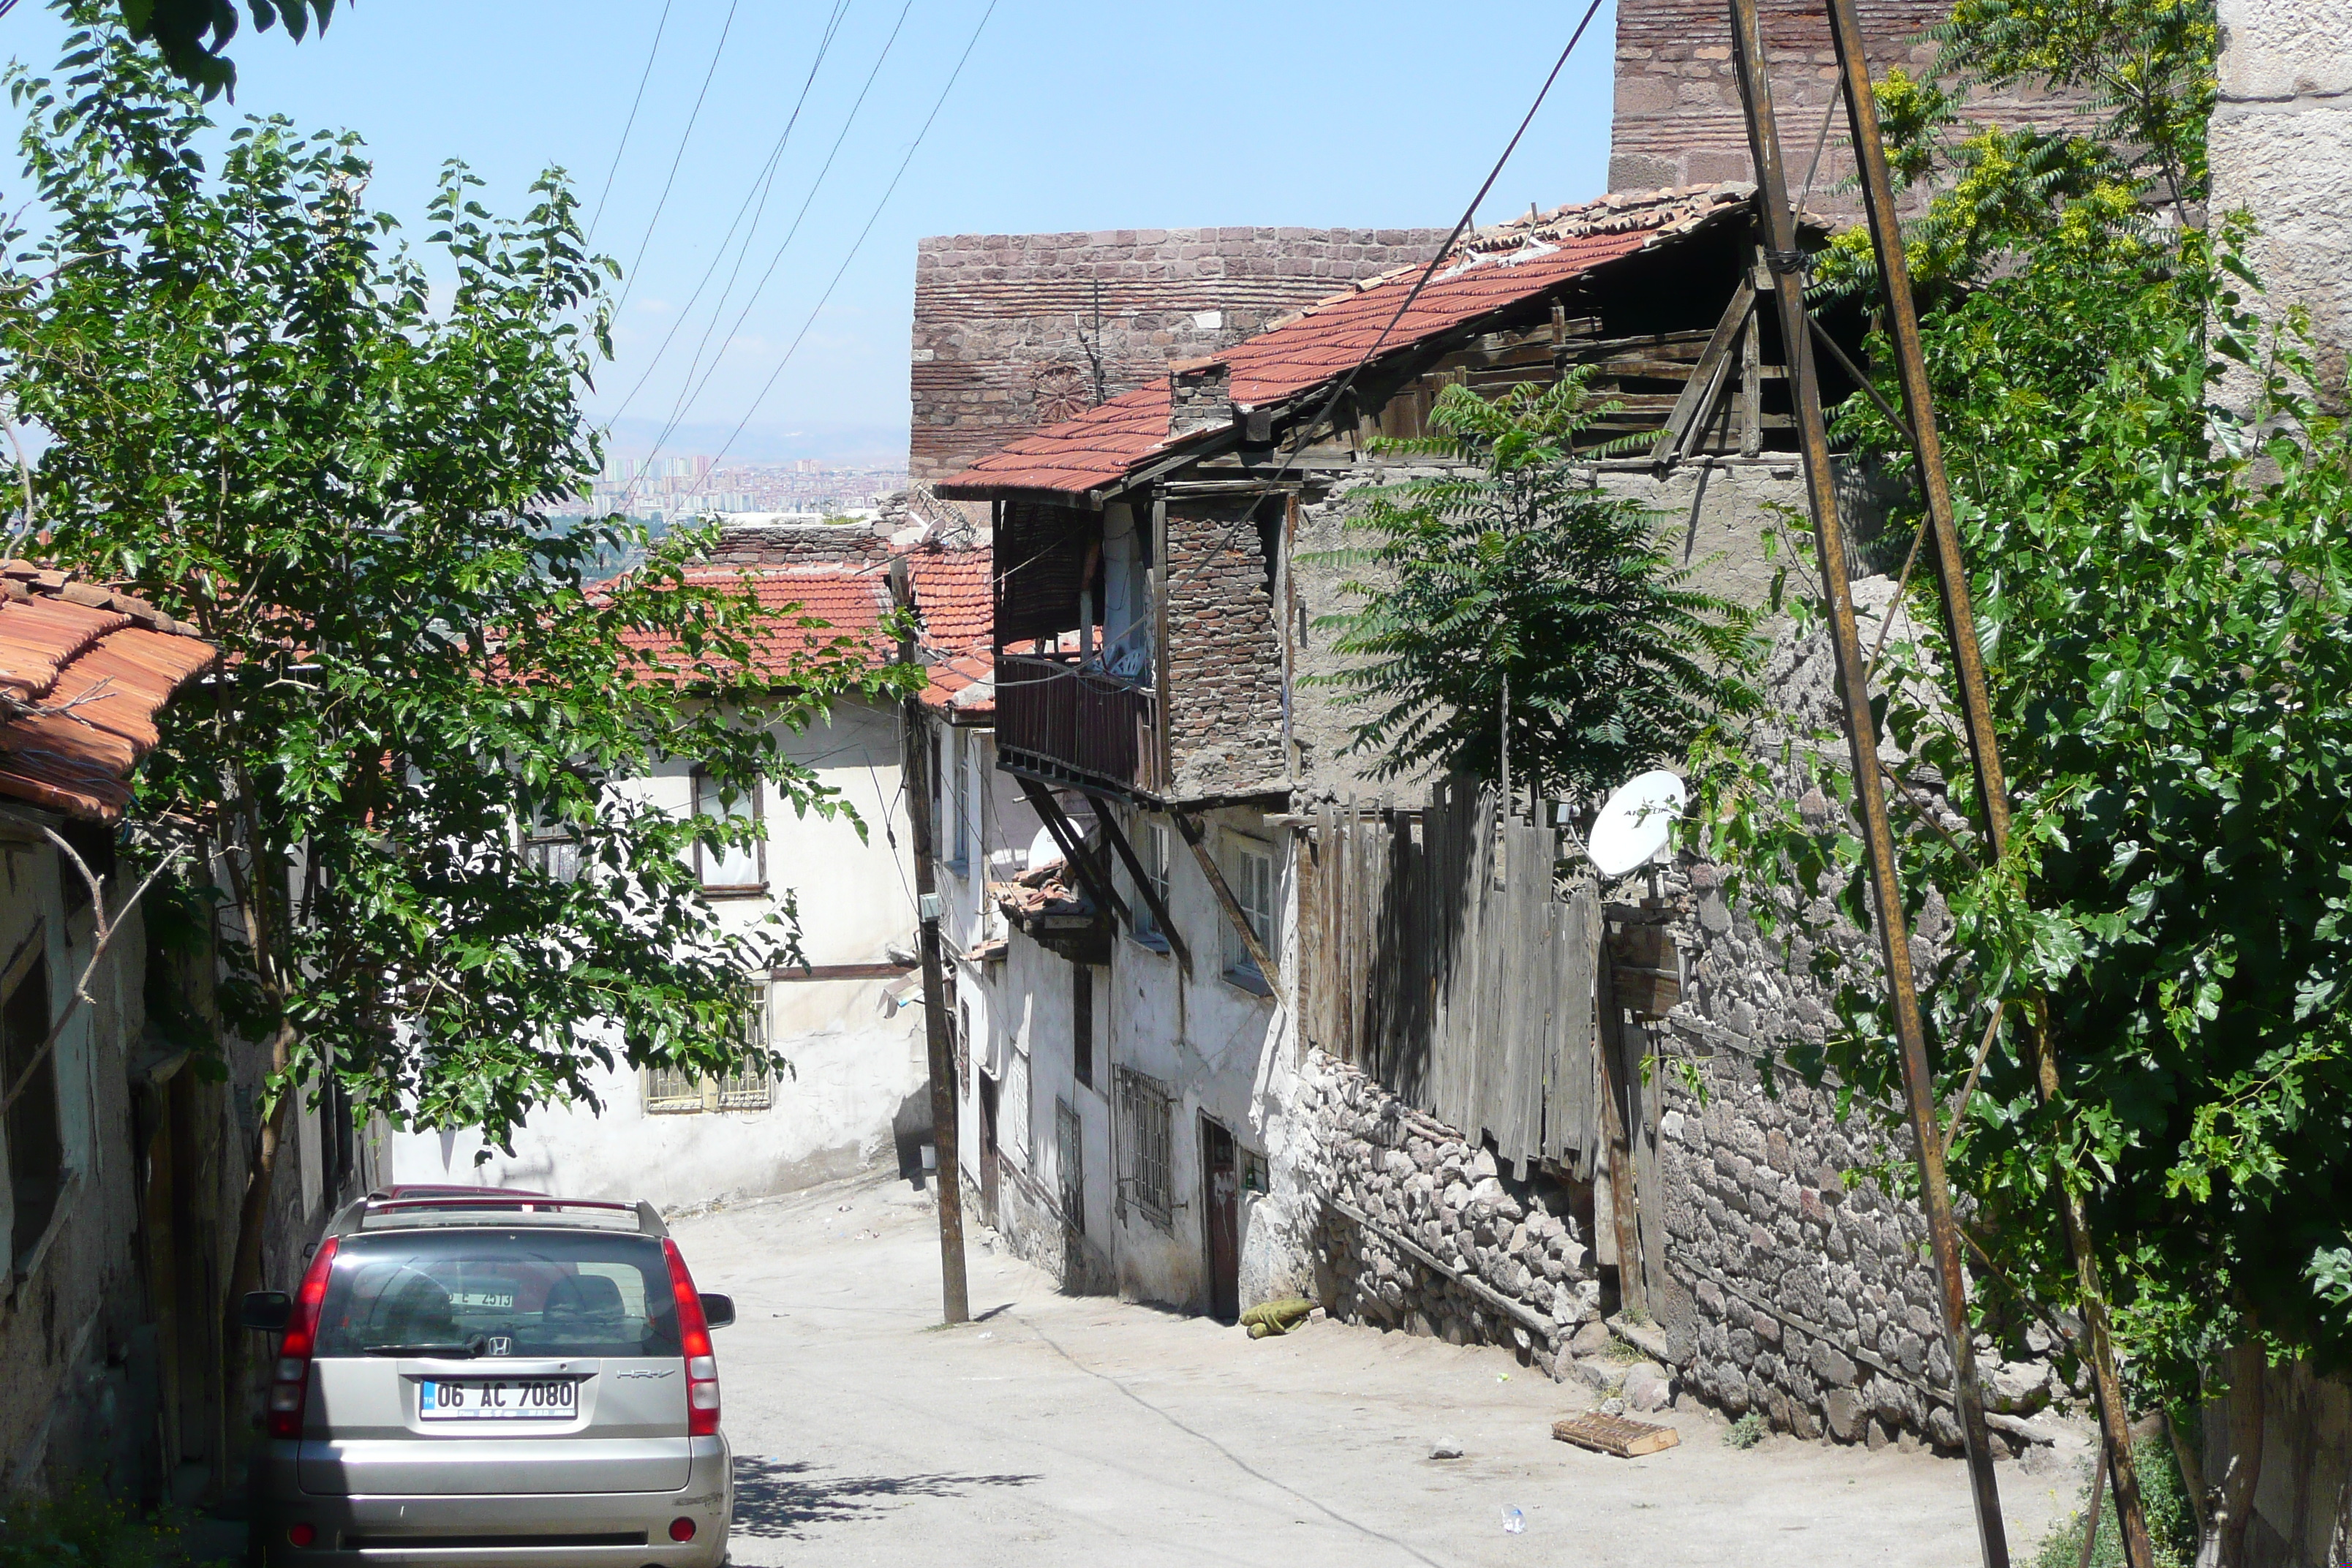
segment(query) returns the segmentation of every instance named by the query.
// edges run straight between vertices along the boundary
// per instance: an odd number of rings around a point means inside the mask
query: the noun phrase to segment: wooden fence
[[[1512,821],[1497,826],[1495,795],[1465,781],[1444,780],[1419,810],[1338,802],[1317,813],[1301,859],[1299,954],[1302,1021],[1309,1042],[1362,1068],[1400,1097],[1479,1140],[1483,1133],[1523,1175],[1539,1159],[1589,1180],[1601,1150],[1601,1100],[1594,1046],[1594,984],[1603,922],[1596,891],[1587,886],[1564,898],[1554,895],[1555,831]]]

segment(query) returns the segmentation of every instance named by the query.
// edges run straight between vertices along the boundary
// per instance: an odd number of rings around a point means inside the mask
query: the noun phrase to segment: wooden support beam
[[[1051,788],[1024,775],[1014,774],[1023,790],[1098,909],[1109,911],[1133,931],[1132,914],[1087,852],[1083,840],[1062,809]]]
[[[1712,408],[1732,346],[1753,311],[1757,293],[1751,279],[1743,275],[1707,342],[1652,453],[1653,461],[1663,464],[1681,456],[1693,432],[1704,428],[1706,412]]]
[[[1181,811],[1173,811],[1172,816],[1179,829],[1192,852],[1223,912],[1235,930],[1268,986],[1280,994],[1279,971],[1250,924],[1204,841],[1204,836],[1197,818]]]
[[[1106,837],[1128,871],[1139,893],[1154,918],[1156,929],[1178,958],[1187,976],[1192,973],[1192,956],[1166,906],[1154,889],[1131,844],[1118,824],[1113,806],[1114,803],[1103,795],[1088,790],[1087,794],[1094,805]]]

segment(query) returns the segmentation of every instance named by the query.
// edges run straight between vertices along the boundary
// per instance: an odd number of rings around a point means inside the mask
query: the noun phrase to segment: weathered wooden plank
[[[1595,1412],[1555,1422],[1552,1427],[1554,1438],[1614,1457],[1625,1458],[1639,1457],[1679,1446],[1679,1434],[1671,1427]]]
[[[1752,316],[1756,294],[1752,282],[1743,278],[1706,343],[1700,358],[1665,424],[1652,455],[1658,461],[1670,460],[1687,447],[1687,437],[1694,426],[1703,423],[1716,395],[1721,372],[1742,325]]]

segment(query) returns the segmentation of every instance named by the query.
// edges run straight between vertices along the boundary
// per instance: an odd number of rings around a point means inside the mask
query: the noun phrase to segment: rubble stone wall
[[[1916,1203],[1886,1191],[1868,1173],[1912,1161],[1907,1132],[1889,1136],[1864,1107],[1840,1118],[1836,1082],[1811,1088],[1784,1068],[1769,1093],[1758,1059],[1824,1040],[1834,1018],[1790,893],[1774,890],[1778,932],[1761,930],[1754,906],[1727,900],[1720,868],[1685,857],[1673,879],[1685,911],[1674,932],[1683,963],[1682,1001],[1653,1039],[1660,1054],[1696,1067],[1702,1095],[1665,1061],[1648,1076],[1664,1089],[1656,1151],[1678,1335],[1691,1347],[1685,1382],[1698,1397],[1732,1415],[1758,1410],[1778,1429],[1873,1446],[1921,1438],[1942,1449],[1957,1448],[1960,1435],[1947,1397],[1953,1368],[1940,1323],[1939,1288]],[[2013,1363],[1980,1336],[1979,1361],[1997,1440],[2021,1450],[2056,1436],[2030,1417],[2070,1391],[2043,1358],[2055,1341],[2038,1326],[2027,1329]],[[1819,632],[1801,640],[1784,635],[1763,672],[1768,710],[1784,717],[1791,733],[1835,722],[1831,652]],[[1951,927],[1948,911],[1932,900],[1912,932],[1916,974],[1928,984]],[[1867,645],[1894,585],[1881,576],[1854,584]],[[1832,805],[1801,772],[1780,778],[1809,820],[1826,821]],[[1874,962],[1861,933],[1842,927],[1828,936],[1865,963]]]
[[[1325,1307],[1339,1319],[1466,1343],[1507,1344],[1550,1376],[1568,1376],[1568,1356],[1608,1343],[1608,1330],[1599,1327],[1601,1289],[1591,1247],[1589,1213],[1580,1221],[1563,1186],[1504,1180],[1493,1154],[1436,1120],[1406,1105],[1362,1071],[1313,1050],[1303,1064],[1293,1108],[1310,1131],[1295,1145],[1302,1187],[1325,1199],[1314,1242],[1319,1288]],[[1360,1223],[1337,1206],[1340,1203],[1366,1216]]]
[[[1282,625],[1273,599],[1264,536],[1248,502],[1171,502],[1167,521],[1169,581],[1173,584],[1169,637],[1170,746],[1174,774],[1171,793],[1178,798],[1244,794],[1281,788],[1285,781]]]

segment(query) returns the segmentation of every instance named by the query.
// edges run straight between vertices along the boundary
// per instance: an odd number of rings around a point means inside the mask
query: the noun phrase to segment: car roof
[[[373,1191],[344,1206],[328,1226],[327,1235],[340,1237],[393,1231],[477,1227],[584,1230],[665,1237],[668,1232],[657,1211],[647,1202],[560,1198],[532,1191],[441,1184],[402,1184]]]

